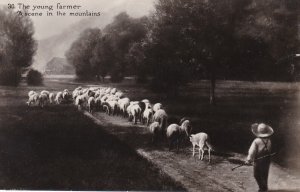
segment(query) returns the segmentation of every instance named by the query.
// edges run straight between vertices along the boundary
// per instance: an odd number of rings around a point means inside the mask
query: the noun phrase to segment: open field
[[[77,111],[76,107],[70,106],[53,106],[42,109],[37,107],[29,108],[25,105],[26,97],[28,89],[24,87],[16,88],[0,87],[0,150],[1,154],[0,159],[0,189],[7,189],[54,190],[183,190],[183,188],[168,177],[146,160],[136,154],[136,152],[125,143],[120,141],[115,137],[105,132],[87,118]],[[56,84],[56,90],[63,88]]]
[[[29,109],[25,105],[28,90],[42,90],[57,91],[67,88],[71,90],[82,84],[68,79],[48,79],[43,87],[28,87],[22,86],[18,88],[0,87],[0,114],[0,149],[2,153],[0,160],[1,188],[45,189],[106,189],[167,190],[182,189],[180,185],[175,183],[146,161],[135,154],[132,148],[137,147],[136,143],[142,143],[138,147],[164,156],[167,145],[164,141],[153,147],[150,143],[146,131],[141,135],[125,123],[126,128],[124,133],[117,131],[117,135],[122,135],[135,140],[127,141],[128,145],[104,132],[70,106],[57,106],[44,109],[35,108]],[[279,153],[273,158],[277,163],[290,168],[299,168],[299,118],[300,101],[298,95],[300,84],[280,83],[223,82],[217,82],[217,106],[208,105],[209,83],[202,80],[200,83],[190,85],[186,88],[181,90],[181,94],[177,98],[152,93],[145,89],[131,83],[115,84],[107,84],[107,86],[117,87],[124,91],[132,100],[148,98],[153,102],[162,102],[170,116],[169,123],[176,122],[183,116],[191,118],[194,127],[193,132],[205,131],[211,136],[212,142],[217,150],[213,157],[217,167],[228,166],[222,155],[234,152],[245,154],[253,138],[250,129],[250,125],[255,122],[267,122],[276,130],[273,140],[274,150]],[[113,170],[107,169],[109,161],[100,161],[102,153],[113,159],[118,165]],[[179,163],[184,162],[190,155],[185,152],[179,155],[175,155],[174,160]],[[149,172],[144,173],[150,175],[147,180],[141,180],[140,170],[146,167]],[[135,159],[134,164],[122,164],[129,159]],[[131,178],[133,183],[129,185],[124,185],[130,181],[119,178]],[[114,129],[115,125],[106,125],[105,129]],[[244,168],[246,175],[250,176],[249,169]],[[213,175],[202,175],[211,180]],[[109,152],[101,152],[102,146]],[[127,176],[130,172],[134,176]],[[225,173],[213,173],[219,175]],[[111,157],[112,153],[117,155]],[[209,165],[207,169],[212,169]],[[60,180],[55,180],[59,176]],[[158,175],[159,179],[155,179]]]

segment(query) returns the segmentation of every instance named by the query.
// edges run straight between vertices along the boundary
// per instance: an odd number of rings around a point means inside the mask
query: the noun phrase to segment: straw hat
[[[257,124],[259,123],[256,123],[251,126],[252,132],[255,136],[265,138],[263,137],[268,137],[272,135],[274,132],[272,128],[270,126],[263,123]]]

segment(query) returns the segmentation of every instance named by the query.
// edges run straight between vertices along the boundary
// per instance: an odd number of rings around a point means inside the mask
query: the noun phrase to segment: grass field
[[[67,89],[72,90],[80,84],[69,79],[54,79],[45,81],[45,86],[39,87],[27,87],[23,85],[17,88],[0,87],[0,149],[1,153],[0,160],[0,188],[10,189],[14,188],[23,189],[53,189],[130,190],[166,190],[183,189],[146,161],[135,154],[133,150],[123,143],[102,131],[70,106],[57,106],[44,109],[34,108],[27,108],[25,104],[28,90],[40,90],[45,89],[52,91]],[[148,98],[154,103],[162,102],[169,114],[169,123],[178,122],[181,117],[190,117],[194,128],[192,132],[206,131],[211,137],[212,142],[219,151],[232,151],[242,153],[247,153],[248,148],[254,138],[250,130],[250,124],[257,122],[264,122],[270,124],[275,130],[273,141],[274,151],[279,152],[273,159],[278,163],[287,167],[299,168],[300,148],[299,136],[300,116],[299,83],[261,83],[226,81],[228,82],[218,81],[216,90],[217,106],[209,106],[209,82],[203,81],[191,84],[187,88],[181,89],[179,96],[175,97],[152,93],[144,88],[131,83],[115,84],[107,84],[107,86],[119,87],[133,100]]]
[[[16,88],[0,87],[0,94],[0,189],[7,189],[54,190],[184,190],[181,186],[173,181],[150,163],[146,160],[136,154],[134,150],[111,135],[105,132],[98,126],[93,123],[76,109],[72,106],[53,106],[42,109],[37,107],[29,108],[25,105],[26,96],[28,89],[25,87]],[[59,84],[55,83],[56,89],[62,88]],[[39,89],[43,87],[37,87],[34,89]]]

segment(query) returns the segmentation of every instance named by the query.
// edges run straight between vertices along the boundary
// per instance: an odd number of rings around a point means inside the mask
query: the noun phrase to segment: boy
[[[258,123],[251,125],[252,132],[257,138],[253,141],[250,147],[248,152],[248,156],[245,163],[249,165],[252,161],[254,164],[254,177],[259,187],[259,191],[268,191],[268,179],[269,169],[271,161],[271,155],[270,157],[272,144],[271,143],[270,136],[274,133],[273,129],[269,126],[263,123],[257,124]],[[260,159],[257,159],[261,157],[264,157]]]

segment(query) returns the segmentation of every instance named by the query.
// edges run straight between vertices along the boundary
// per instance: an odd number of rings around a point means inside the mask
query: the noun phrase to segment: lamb
[[[168,126],[167,131],[167,137],[169,141],[169,150],[173,149],[172,148],[172,146],[174,143],[177,147],[177,153],[179,149],[179,146],[185,136],[189,136],[192,130],[189,120],[184,120],[180,126],[177,124],[172,124]]]
[[[208,135],[206,133],[200,132],[201,133],[193,134],[190,136],[190,140],[193,146],[193,157],[195,154],[195,146],[199,146],[199,159],[203,160],[204,154],[204,149],[206,148],[208,149],[209,161],[209,163],[211,159],[211,155],[210,155],[212,148],[212,146],[209,141],[210,140]]]

